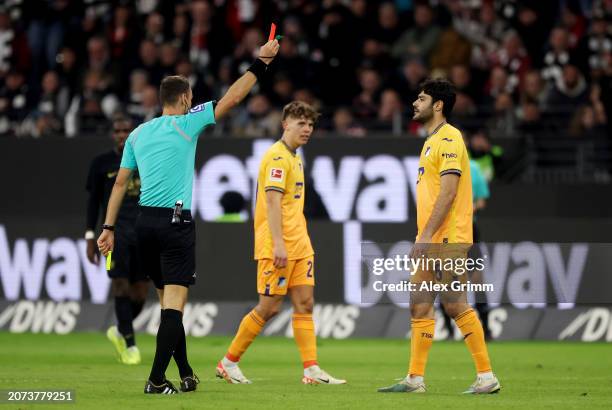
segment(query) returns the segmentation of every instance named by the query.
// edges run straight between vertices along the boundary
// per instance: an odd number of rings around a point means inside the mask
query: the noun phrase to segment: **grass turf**
[[[255,382],[251,385],[230,385],[214,378],[214,368],[231,339],[226,337],[188,338],[188,349],[192,366],[202,381],[197,392],[175,396],[146,396],[142,393],[154,352],[154,337],[139,335],[137,341],[143,355],[143,364],[136,366],[120,365],[114,358],[111,345],[102,334],[85,333],[65,335],[15,334],[0,332],[0,389],[22,390],[43,389],[72,389],[76,391],[76,404],[0,404],[0,410],[7,408],[62,408],[66,406],[81,409],[95,408],[114,409],[186,409],[205,408],[228,409],[263,408],[344,408],[349,409],[372,408],[386,409],[395,408],[487,408],[559,409],[574,408],[612,408],[612,346],[608,344],[537,342],[497,342],[490,344],[490,352],[495,370],[502,384],[502,393],[488,396],[463,396],[459,394],[473,381],[474,371],[470,355],[461,342],[435,342],[430,354],[427,371],[428,392],[422,395],[377,393],[376,388],[394,383],[395,379],[403,376],[407,366],[409,341],[405,340],[319,340],[319,357],[322,367],[337,377],[346,378],[350,384],[343,386],[304,386],[300,384],[301,368],[296,347],[291,339],[260,337],[243,358],[241,369]],[[179,377],[176,368],[173,362],[166,375],[174,382]]]

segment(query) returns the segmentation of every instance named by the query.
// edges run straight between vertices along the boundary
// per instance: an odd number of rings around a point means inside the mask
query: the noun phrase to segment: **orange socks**
[[[226,358],[233,362],[238,362],[242,355],[260,332],[265,325],[265,321],[253,310],[243,317],[243,319],[240,324],[238,331],[231,344],[226,355]]]
[[[477,372],[482,373],[491,371],[491,365],[485,341],[483,328],[481,323],[473,309],[469,309],[459,315],[454,319],[464,337],[464,340],[473,358]]]
[[[317,364],[317,352],[316,339],[312,314],[293,314],[292,319],[292,324],[294,336],[304,367],[304,369]]]
[[[424,376],[429,351],[433,342],[435,323],[434,319],[411,319],[411,347],[409,367],[408,375]]]

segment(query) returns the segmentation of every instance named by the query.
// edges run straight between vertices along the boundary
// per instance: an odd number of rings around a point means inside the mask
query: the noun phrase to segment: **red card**
[[[270,41],[274,40],[275,37],[276,27],[275,23],[272,23],[271,26],[268,41]]]

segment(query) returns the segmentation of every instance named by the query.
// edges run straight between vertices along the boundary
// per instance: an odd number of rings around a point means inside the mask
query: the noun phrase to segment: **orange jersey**
[[[416,196],[417,208],[417,225],[419,234],[423,231],[431,215],[440,190],[440,180],[443,175],[452,173],[460,176],[459,183],[456,196],[444,221],[432,239],[432,243],[473,243],[472,221],[473,215],[472,191],[469,159],[464,141],[460,132],[457,128],[445,123],[435,131],[426,141],[420,154]]]
[[[273,242],[268,223],[266,196],[266,191],[273,190],[283,193],[281,202],[282,214],[282,230],[289,261],[305,258],[314,254],[307,230],[306,220],[303,213],[305,188],[303,167],[301,157],[289,149],[283,141],[279,140],[268,149],[261,161],[258,178],[254,224],[255,232],[255,259],[273,259]]]

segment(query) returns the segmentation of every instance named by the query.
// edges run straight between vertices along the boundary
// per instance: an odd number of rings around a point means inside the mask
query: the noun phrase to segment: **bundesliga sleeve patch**
[[[284,176],[284,172],[283,169],[277,168],[272,168],[270,171],[269,180],[273,182],[282,182]]]
[[[201,104],[194,107],[189,110],[189,113],[196,113],[204,110],[205,103],[203,104]]]

